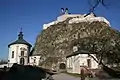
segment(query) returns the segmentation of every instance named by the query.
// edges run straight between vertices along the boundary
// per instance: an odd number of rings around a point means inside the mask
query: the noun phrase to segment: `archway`
[[[62,69],[66,69],[66,67],[65,63],[60,63],[59,68]]]
[[[25,62],[24,58],[20,58],[20,64],[23,65],[24,65],[24,60]]]

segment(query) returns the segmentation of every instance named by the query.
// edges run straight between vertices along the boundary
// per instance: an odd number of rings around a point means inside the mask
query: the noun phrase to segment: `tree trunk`
[[[99,62],[95,57],[89,54],[87,55],[91,56],[99,65],[101,64],[102,65],[102,69],[106,72],[112,77],[116,78],[120,78],[120,71],[117,71],[112,69],[108,67],[104,64],[103,65],[102,61]]]

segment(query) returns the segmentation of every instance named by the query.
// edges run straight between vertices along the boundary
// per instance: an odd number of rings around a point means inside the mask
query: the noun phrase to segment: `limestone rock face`
[[[51,26],[41,32],[37,37],[37,39],[34,47],[35,49],[33,53],[35,55],[40,55],[41,57],[40,65],[42,65],[55,68],[58,64],[59,62],[63,62],[65,61],[65,57],[73,52],[72,48],[75,44],[76,45],[83,43],[81,42],[84,41],[84,46],[86,46],[92,41],[93,43],[97,42],[97,43],[101,44],[103,39],[105,39],[110,42],[111,41],[112,43],[116,43],[116,40],[120,40],[118,39],[119,35],[119,31],[117,31],[113,29],[107,24],[104,22],[95,21],[91,22],[85,22],[75,23],[69,24],[69,19],[66,20],[62,22],[58,22],[60,23]],[[96,50],[98,50],[99,53],[101,49],[100,45],[96,45],[98,46]],[[89,48],[85,48],[88,49],[90,51],[93,49],[90,45]],[[99,41],[97,40],[101,40],[101,42]]]

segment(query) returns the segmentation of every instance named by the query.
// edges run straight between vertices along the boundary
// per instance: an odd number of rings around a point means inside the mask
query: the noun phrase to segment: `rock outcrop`
[[[37,37],[37,39],[34,47],[35,49],[33,53],[33,55],[39,55],[41,56],[41,60],[40,65],[43,65],[44,63],[44,66],[53,67],[55,68],[57,66],[53,66],[59,63],[57,62],[63,62],[65,61],[65,57],[73,52],[72,48],[75,44],[76,45],[80,47],[82,48],[80,49],[85,49],[91,51],[93,51],[93,45],[92,45],[89,43],[96,44],[97,44],[96,51],[96,52],[100,53],[103,47],[103,46],[100,45],[107,44],[111,44],[106,46],[109,46],[108,48],[110,49],[111,46],[112,46],[112,48],[116,46],[120,41],[120,35],[119,31],[112,29],[107,23],[103,22],[96,21],[90,22],[89,21],[87,22],[71,23],[70,25],[69,21],[72,19],[70,18],[62,22],[60,22],[54,25],[52,25],[46,29],[42,31],[41,32]],[[107,47],[105,47],[104,45],[104,49],[107,49]],[[82,47],[81,47],[82,43],[84,43]],[[102,42],[106,41],[105,42],[105,43]],[[86,47],[87,46],[89,47]]]

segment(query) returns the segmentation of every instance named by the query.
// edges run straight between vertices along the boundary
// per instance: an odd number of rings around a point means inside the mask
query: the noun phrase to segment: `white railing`
[[[58,17],[56,21],[53,21],[47,24],[45,24],[43,25],[43,29],[46,29],[52,25],[56,24],[65,20],[70,17],[74,18],[70,20],[69,21],[70,25],[72,23],[87,22],[99,21],[102,22],[100,21],[107,23],[110,27],[110,24],[108,20],[103,17],[95,17],[91,15],[87,16],[89,17],[84,17],[84,15],[77,14],[75,15],[76,14],[73,14],[69,15],[63,15]]]
[[[92,18],[74,18],[69,21],[70,24],[74,23],[85,22],[90,22],[97,21],[104,22],[108,24],[110,27],[110,24],[108,20],[107,20],[103,17],[94,17]]]
[[[1,63],[0,68],[4,68],[4,66],[8,67],[12,67],[13,63],[9,63],[7,64],[2,64]]]

